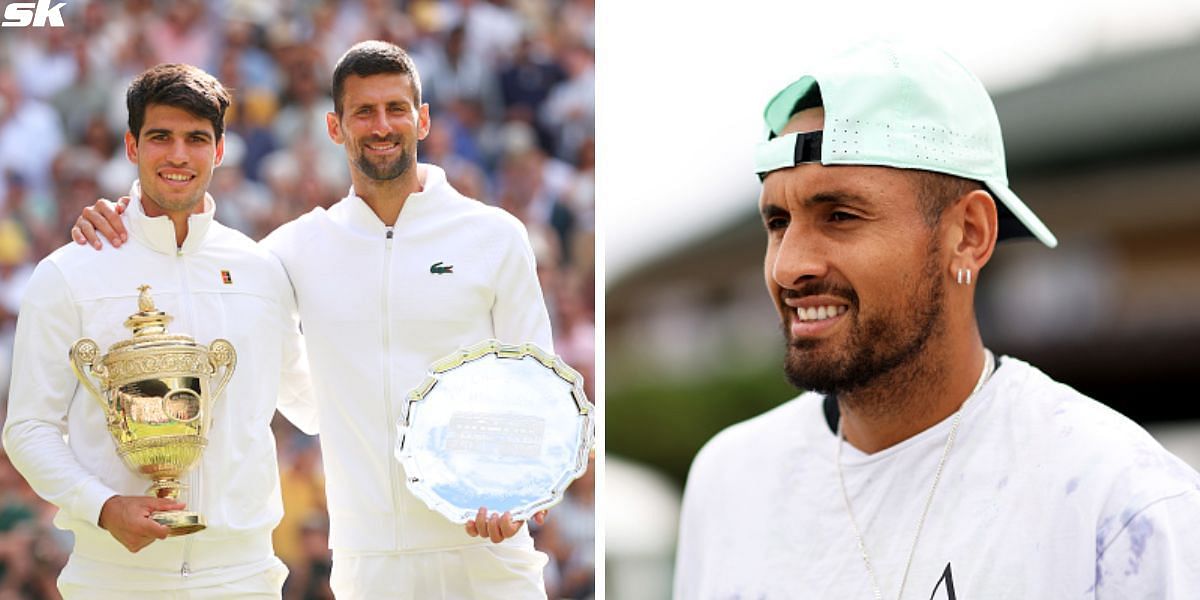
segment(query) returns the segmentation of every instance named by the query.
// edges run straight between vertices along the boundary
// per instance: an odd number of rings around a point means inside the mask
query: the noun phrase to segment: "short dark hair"
[[[923,219],[930,228],[936,227],[940,222],[945,210],[955,203],[958,199],[975,190],[986,189],[981,182],[943,173],[915,169],[911,171],[916,191],[918,195],[918,206],[922,213]]]
[[[151,103],[179,108],[208,121],[212,124],[216,142],[223,136],[225,114],[232,101],[230,92],[213,76],[195,66],[184,64],[160,64],[142,73],[128,86],[126,97],[129,131],[137,138],[144,123],[146,110]]]
[[[416,105],[421,105],[421,83],[415,64],[407,52],[395,44],[376,40],[370,40],[356,44],[346,51],[338,61],[333,72],[332,92],[336,114],[340,116],[343,109],[342,98],[345,80],[351,75],[362,77],[383,74],[400,74],[409,76]]]

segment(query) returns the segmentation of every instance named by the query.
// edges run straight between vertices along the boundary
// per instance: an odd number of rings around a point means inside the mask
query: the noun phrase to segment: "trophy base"
[[[190,534],[200,531],[206,528],[202,518],[198,513],[186,511],[177,510],[175,511],[164,511],[156,512],[151,514],[151,519],[169,528],[168,536],[172,537]]]

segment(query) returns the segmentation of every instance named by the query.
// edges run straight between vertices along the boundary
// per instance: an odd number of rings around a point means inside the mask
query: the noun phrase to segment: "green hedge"
[[[606,451],[656,467],[682,486],[692,459],[705,442],[725,427],[762,413],[796,396],[798,392],[785,381],[780,365],[767,365],[756,370],[711,374],[707,377],[683,381],[642,381],[618,386],[612,384],[622,379],[610,371],[609,387],[606,393]]]

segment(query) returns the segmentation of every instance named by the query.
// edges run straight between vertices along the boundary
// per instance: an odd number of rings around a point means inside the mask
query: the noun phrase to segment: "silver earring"
[[[959,268],[957,271],[957,284],[963,284],[970,285],[972,280],[971,275],[971,268]]]

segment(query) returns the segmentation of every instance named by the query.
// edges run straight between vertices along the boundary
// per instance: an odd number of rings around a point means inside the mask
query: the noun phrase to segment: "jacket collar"
[[[382,236],[389,225],[384,223],[357,193],[351,185],[348,195],[329,209],[328,214],[333,221],[359,233],[374,236]],[[399,216],[398,221],[413,217],[430,210],[435,210],[439,202],[433,201],[450,189],[444,170],[434,165],[422,163],[418,165],[418,173],[423,175],[422,182],[422,190],[409,195]]]
[[[204,209],[202,213],[193,214],[188,217],[188,233],[181,248],[176,246],[174,223],[166,216],[151,217],[147,216],[142,205],[140,182],[135,180],[131,187],[130,194],[131,201],[125,214],[128,215],[128,227],[131,236],[158,252],[166,254],[190,254],[199,249],[213,220],[216,205],[213,199],[206,191],[204,199]]]

